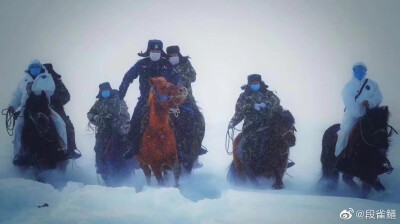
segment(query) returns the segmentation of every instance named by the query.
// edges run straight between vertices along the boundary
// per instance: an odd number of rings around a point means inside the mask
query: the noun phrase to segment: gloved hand
[[[261,104],[260,102],[260,107],[263,108],[268,108],[269,107],[269,103],[266,103],[262,102]]]
[[[14,114],[15,112],[15,108],[13,106],[9,106],[11,107],[8,107],[8,113]]]
[[[93,118],[95,126],[96,125],[97,126],[98,125],[100,120],[100,116],[99,115],[95,115]]]
[[[228,129],[230,129],[234,128],[234,126],[233,122],[229,122]]]
[[[253,106],[254,109],[258,111],[260,111],[261,107],[261,105],[257,103],[256,102]]]
[[[112,114],[108,114],[103,118],[108,119],[110,119],[114,116]]]

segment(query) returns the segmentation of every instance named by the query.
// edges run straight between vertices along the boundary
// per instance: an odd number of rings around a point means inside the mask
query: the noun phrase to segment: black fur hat
[[[180,49],[179,46],[175,45],[171,46],[170,46],[166,48],[166,50],[169,58],[169,55],[174,53],[178,54],[178,55],[181,61],[182,60],[190,58],[189,56],[184,56],[180,53]]]
[[[143,53],[143,52],[138,53],[139,56],[142,57],[148,57],[150,53],[151,50],[161,50],[161,55],[162,57],[166,57],[166,53],[163,50],[163,42],[161,40],[153,39],[154,40],[149,40],[146,52]]]
[[[261,75],[257,74],[251,74],[247,76],[248,83],[242,86],[241,89],[246,90],[250,90],[250,87],[251,83],[255,82],[259,82],[260,84],[260,90],[264,91],[265,90],[268,88],[268,84],[267,86],[264,81],[262,81]]]
[[[112,90],[111,86],[109,82],[103,82],[105,83],[101,83],[99,86],[99,92],[97,96],[96,97],[96,98],[100,98],[102,94],[103,91],[110,90],[110,91]]]
[[[249,85],[254,82],[261,82],[262,80],[261,75],[257,74],[250,74],[252,75],[248,75],[247,80],[248,78],[248,85]]]

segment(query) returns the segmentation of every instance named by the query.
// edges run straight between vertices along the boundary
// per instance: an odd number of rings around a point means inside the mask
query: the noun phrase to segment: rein
[[[232,155],[233,154],[233,150],[231,151],[229,151],[230,145],[231,143],[232,145],[233,146],[235,138],[235,130],[240,132],[242,130],[239,130],[235,128],[228,128],[226,133],[225,142],[225,148],[228,155]]]
[[[15,113],[8,112],[8,109],[3,109],[2,111],[2,115],[4,115],[6,117],[5,122],[6,130],[9,136],[13,136],[14,134],[14,130],[16,121],[16,117],[19,116]]]

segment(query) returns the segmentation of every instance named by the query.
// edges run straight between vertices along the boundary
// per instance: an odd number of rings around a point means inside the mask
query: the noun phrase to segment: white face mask
[[[169,60],[172,65],[175,65],[179,63],[179,56],[172,56],[174,57],[169,57]]]
[[[154,53],[150,52],[150,59],[153,61],[158,61],[160,59],[161,55],[161,53]]]

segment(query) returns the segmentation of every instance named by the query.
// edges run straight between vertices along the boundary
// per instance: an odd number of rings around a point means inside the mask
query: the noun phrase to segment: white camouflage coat
[[[359,80],[353,76],[352,80],[347,83],[342,92],[343,99],[345,106],[345,111],[343,119],[338,134],[338,138],[335,151],[335,156],[339,155],[342,150],[346,147],[349,137],[353,127],[366,112],[366,107],[362,105],[362,101],[368,101],[369,105],[369,108],[373,108],[379,106],[383,98],[380,90],[378,84],[374,81],[369,79],[364,88],[360,96],[356,100],[355,98],[359,92],[366,79]]]
[[[46,71],[39,75],[34,79],[30,74],[26,74],[24,78],[20,81],[17,87],[13,93],[11,101],[8,105],[14,107],[16,111],[20,111],[20,114],[16,121],[14,136],[14,155],[18,154],[20,150],[21,146],[22,131],[24,124],[24,119],[23,115],[26,102],[29,97],[31,91],[36,95],[40,95],[42,91],[45,91],[50,103],[50,97],[54,94],[55,88],[55,84],[52,76]],[[55,123],[60,139],[61,146],[65,151],[67,148],[67,137],[65,123],[59,115],[52,109],[52,117]],[[31,84],[31,88],[29,87]]]

